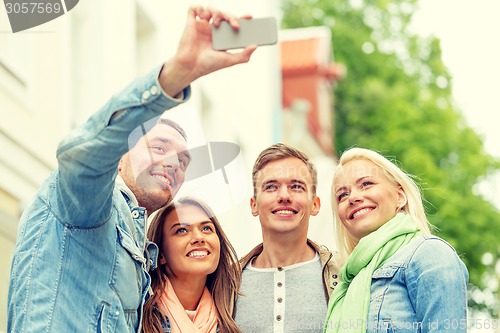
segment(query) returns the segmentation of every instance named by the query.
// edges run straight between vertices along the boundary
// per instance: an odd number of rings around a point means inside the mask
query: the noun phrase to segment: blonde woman
[[[162,333],[166,332],[179,333],[238,333],[239,331],[232,317],[235,299],[239,288],[241,272],[235,251],[229,242],[212,210],[200,200],[192,198],[184,198],[163,208],[154,218],[148,230],[148,238],[158,245],[160,251],[157,268],[150,273],[153,294],[144,306],[143,333]]]
[[[393,163],[378,153],[367,149],[352,148],[342,155],[334,174],[332,190],[332,204],[341,257],[344,263],[339,274],[340,282],[331,297],[324,332],[379,332],[383,331],[426,332],[443,331],[466,332],[466,289],[468,278],[467,269],[452,247],[442,239],[431,234],[418,187],[410,177]]]

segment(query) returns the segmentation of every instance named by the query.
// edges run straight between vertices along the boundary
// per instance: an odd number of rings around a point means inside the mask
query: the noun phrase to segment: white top
[[[312,260],[288,266],[276,268],[254,268],[251,261],[243,271],[242,282],[240,291],[241,295],[237,300],[235,320],[243,333],[257,332],[262,333],[272,333],[315,332],[322,333],[327,309],[327,300],[323,283],[321,261],[318,253]]]

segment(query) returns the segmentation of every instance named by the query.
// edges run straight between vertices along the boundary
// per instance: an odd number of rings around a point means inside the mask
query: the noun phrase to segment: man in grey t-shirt
[[[244,333],[256,332],[260,333],[273,332],[323,332],[324,323],[329,296],[337,283],[338,268],[331,252],[307,239],[309,217],[317,215],[320,208],[320,199],[316,196],[317,178],[316,169],[305,154],[293,147],[283,144],[275,144],[261,152],[254,165],[252,175],[255,195],[250,200],[252,215],[258,216],[261,224],[263,241],[241,260],[243,268],[241,290],[236,305],[235,321]]]

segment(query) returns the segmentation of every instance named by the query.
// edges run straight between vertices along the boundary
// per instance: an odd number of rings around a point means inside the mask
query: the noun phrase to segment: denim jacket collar
[[[126,200],[128,205],[132,207],[134,207],[139,206],[138,202],[135,196],[131,190],[128,187],[123,179],[120,175],[117,175],[115,182],[116,186],[116,188],[120,190],[124,196],[125,200]]]

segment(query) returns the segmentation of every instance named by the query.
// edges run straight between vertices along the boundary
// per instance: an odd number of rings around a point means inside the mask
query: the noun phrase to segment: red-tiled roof
[[[343,66],[339,64],[331,63],[327,65],[323,64],[318,64],[317,54],[318,50],[318,38],[310,38],[306,39],[288,40],[280,42],[281,52],[281,68],[283,75],[291,75],[310,74],[314,73],[324,77],[328,80],[332,81],[341,79],[345,74],[345,70]]]
[[[280,43],[281,49],[281,64],[283,73],[291,74],[315,71],[318,67],[316,52],[317,54],[317,46],[318,40],[315,38],[308,38],[310,39],[293,40],[283,41]]]

